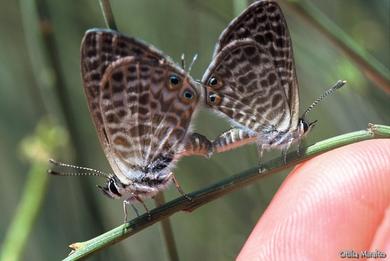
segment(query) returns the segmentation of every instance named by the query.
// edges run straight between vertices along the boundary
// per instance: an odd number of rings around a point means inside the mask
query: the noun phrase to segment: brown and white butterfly
[[[235,127],[219,136],[213,143],[213,152],[222,152],[248,143],[257,142],[260,160],[265,149],[280,148],[284,155],[284,161],[286,161],[286,152],[292,143],[299,142],[310,130],[314,126],[314,122],[309,123],[305,122],[305,115],[310,110],[323,98],[342,86],[345,82],[340,81],[333,87],[316,100],[300,118],[299,115],[299,91],[293,56],[292,44],[286,22],[281,9],[275,1],[263,0],[252,4],[240,15],[232,21],[220,36],[214,52],[212,61],[202,79],[205,89],[206,104],[211,109],[229,119]]]
[[[173,180],[179,190],[183,194],[172,172],[176,162],[181,156],[196,155],[202,155],[207,156],[211,150],[211,143],[200,134],[192,133],[190,129],[191,121],[198,107],[201,95],[199,83],[195,82],[187,73],[169,58],[153,47],[133,38],[127,37],[115,31],[107,29],[92,29],[87,31],[81,45],[81,68],[84,87],[90,113],[97,131],[101,145],[114,173],[108,175],[88,168],[74,167],[83,170],[87,170],[91,174],[107,176],[107,180],[105,186],[99,186],[103,193],[111,198],[119,198],[124,200],[124,210],[127,204],[136,201],[143,203],[142,199],[152,197],[169,185]],[[73,166],[52,161],[56,165],[66,167]],[[52,174],[62,174],[52,170]]]

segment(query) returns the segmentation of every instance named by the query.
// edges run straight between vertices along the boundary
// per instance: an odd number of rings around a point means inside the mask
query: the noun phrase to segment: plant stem
[[[34,224],[37,216],[38,215],[47,189],[48,175],[45,174],[47,166],[47,162],[41,162],[37,161],[32,165],[28,174],[28,178],[19,204],[9,229],[6,234],[3,245],[0,252],[0,260],[5,261],[13,261],[20,260],[25,246]]]
[[[313,4],[309,1],[287,1],[286,7],[297,14],[314,27],[326,37],[338,48],[344,52],[361,70],[367,77],[379,87],[383,89],[385,92],[390,93],[390,70],[387,68],[371,55],[359,46],[354,40],[338,27],[335,23],[330,20]]]
[[[191,212],[197,208],[240,188],[248,185],[260,179],[290,167],[325,152],[349,144],[370,139],[383,138],[390,138],[390,126],[378,125],[369,124],[368,129],[345,134],[321,141],[305,149],[299,157],[295,151],[289,153],[287,158],[289,163],[283,165],[283,159],[279,157],[270,161],[264,165],[260,174],[257,167],[255,167],[211,185],[207,187],[189,194],[192,199],[191,201],[182,196],[150,211],[151,219],[148,214],[142,215],[103,234],[87,241],[70,245],[75,251],[63,260],[75,260],[86,257],[135,234],[157,222],[167,218],[175,213],[179,211],[187,211]]]
[[[178,261],[179,259],[178,253],[174,237],[172,226],[169,218],[162,220],[161,223],[162,232],[167,250],[169,258],[169,260],[174,261]],[[156,204],[156,207],[159,207],[165,204],[165,198],[163,192],[162,192],[158,194],[157,194],[154,199]]]
[[[114,18],[109,0],[99,0],[105,22],[107,27],[113,30],[117,30],[117,26]]]
[[[69,132],[71,138],[70,143],[71,148],[74,148],[73,156],[76,163],[85,162],[83,141],[79,132],[75,115],[72,110],[70,99],[71,95],[69,95],[66,85],[65,77],[61,67],[61,59],[59,55],[58,47],[55,40],[55,34],[53,30],[49,8],[47,0],[36,0],[36,9],[38,13],[39,22],[42,44],[43,45],[41,51],[45,54],[47,67],[51,69],[53,80],[51,87],[54,89],[56,97],[58,101],[59,107],[63,117],[66,128]],[[84,204],[89,206],[89,210],[90,220],[93,220],[95,227],[103,228],[103,221],[97,201],[95,197],[93,197],[92,188],[86,185],[88,182],[82,178],[78,184],[82,188]]]

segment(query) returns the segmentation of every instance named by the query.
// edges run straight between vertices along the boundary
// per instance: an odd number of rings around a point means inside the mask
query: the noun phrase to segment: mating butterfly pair
[[[156,49],[136,39],[127,37],[115,31],[106,29],[94,29],[86,31],[81,48],[81,65],[85,91],[89,107],[100,141],[114,174],[107,176],[107,183],[101,189],[108,197],[124,199],[124,205],[155,195],[173,181],[181,191],[171,171],[179,157],[194,155],[202,155],[207,156],[249,143],[256,142],[261,156],[264,149],[280,147],[285,153],[293,142],[299,142],[312,126],[299,117],[299,101],[297,77],[295,71],[291,41],[287,25],[280,8],[276,2],[263,0],[254,3],[228,25],[219,38],[212,60],[200,83],[196,81],[168,57]],[[228,118],[236,127],[222,134],[215,141],[210,141],[202,135],[191,132],[190,125],[194,113],[202,102],[202,98],[210,109]],[[343,84],[339,83],[329,93]]]

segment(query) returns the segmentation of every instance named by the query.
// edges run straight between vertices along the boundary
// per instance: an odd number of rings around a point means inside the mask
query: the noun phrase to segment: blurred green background
[[[0,0],[0,163],[1,167],[0,184],[0,245],[4,245],[6,232],[12,223],[27,180],[35,163],[40,161],[39,176],[45,175],[46,161],[49,157],[106,171],[110,169],[101,149],[89,115],[80,77],[80,43],[84,33],[90,27],[106,27],[97,1],[10,1]],[[352,61],[315,29],[282,5],[293,40],[296,67],[301,91],[301,110],[305,109],[317,96],[339,79],[347,80],[349,85],[327,100],[308,116],[313,120],[318,119],[319,123],[306,140],[306,145],[335,135],[366,128],[368,122],[390,124],[390,96],[368,80]],[[195,78],[200,79],[209,62],[218,36],[232,18],[242,10],[244,1],[226,0],[111,0],[112,8],[120,31],[152,44],[178,62],[182,53],[186,55],[188,63],[196,53],[199,57],[190,74]],[[122,223],[122,202],[107,199],[94,186],[103,183],[102,179],[91,177],[49,177],[42,204],[22,255],[22,260],[58,260],[69,254],[68,243],[88,240]],[[231,260],[236,256],[256,222],[263,212],[287,173],[272,176],[211,203],[191,213],[178,213],[171,218],[180,260]],[[370,54],[389,71],[390,65],[390,0],[332,0],[326,1],[314,0],[310,1],[353,39],[355,43]],[[206,159],[194,157],[181,160],[175,171],[177,178],[187,193],[257,165],[256,146],[247,146],[243,148]],[[91,260],[167,260],[159,225],[155,225],[93,256]],[[213,138],[230,127],[227,122],[205,111],[200,111],[194,126],[197,131]],[[165,193],[168,201],[180,195],[172,185]],[[53,31],[53,38],[43,41],[40,29]],[[265,154],[266,159],[280,155],[278,151]],[[51,19],[38,23],[38,14]],[[63,79],[54,77],[56,69],[63,75]],[[36,190],[26,197],[34,200]],[[151,209],[154,204],[151,200],[146,202]],[[50,56],[50,50],[54,50],[54,60]],[[68,139],[61,128],[69,134]],[[59,94],[57,86],[62,88]]]

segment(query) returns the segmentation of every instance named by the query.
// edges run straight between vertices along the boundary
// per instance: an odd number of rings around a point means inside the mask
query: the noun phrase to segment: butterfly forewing
[[[239,16],[233,20],[220,36],[214,52],[213,60],[222,52],[226,46],[241,39],[251,39],[261,46],[262,49],[274,66],[278,84],[284,92],[287,99],[291,121],[290,126],[295,129],[298,121],[298,112],[299,108],[298,95],[298,87],[293,58],[292,46],[287,25],[280,7],[273,1],[257,1],[251,5]],[[211,70],[208,70],[203,78],[203,82],[213,88],[208,82],[212,76]],[[262,103],[263,96],[252,96],[253,103],[260,104]],[[265,83],[257,85],[258,90],[266,89]],[[249,70],[261,71],[263,64],[257,64],[257,68]],[[246,84],[237,82],[237,85],[246,88]],[[284,126],[276,126],[277,129],[285,129]],[[217,93],[221,92],[225,85],[223,85],[220,90],[216,90]],[[245,126],[245,122],[238,122]],[[271,100],[273,93],[269,97]]]
[[[197,105],[199,95],[192,80],[181,70],[163,62],[156,64],[147,59],[132,57],[120,58],[107,68],[102,80],[102,89],[100,97],[100,109],[103,117],[103,125],[108,137],[112,155],[122,173],[128,173],[128,178],[134,178],[129,170],[147,173],[154,172],[163,167],[169,171],[170,168],[166,168],[172,161],[175,155],[183,148],[192,115]],[[158,175],[167,175],[170,173],[163,172]]]

